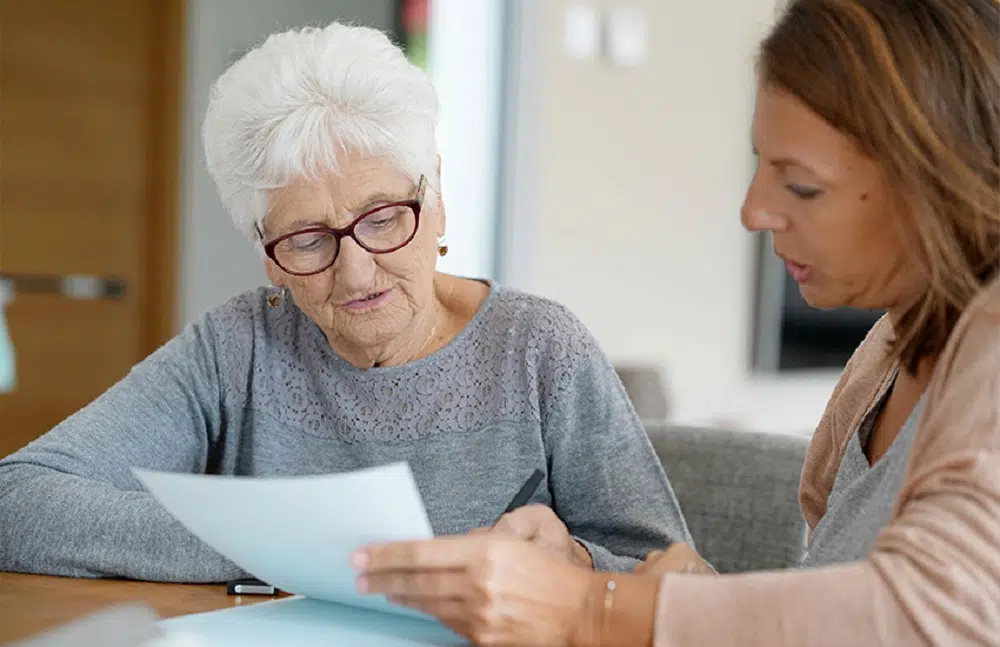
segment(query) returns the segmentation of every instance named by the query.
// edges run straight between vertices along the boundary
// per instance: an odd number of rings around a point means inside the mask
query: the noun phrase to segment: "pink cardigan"
[[[884,645],[1000,645],[1000,284],[994,282],[961,318],[932,375],[908,464],[905,480],[891,519],[867,561],[816,569],[723,576],[667,575],[660,586],[654,637],[655,647],[874,647]],[[847,441],[894,368],[884,352],[891,328],[885,319],[877,324],[848,364],[830,400],[809,447],[801,479],[800,504],[811,531],[823,515]]]

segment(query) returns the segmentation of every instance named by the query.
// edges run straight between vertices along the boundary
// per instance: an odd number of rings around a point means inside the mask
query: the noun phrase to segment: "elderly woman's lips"
[[[389,296],[390,290],[373,293],[364,298],[350,301],[344,304],[345,308],[350,310],[357,311],[375,308],[385,303]]]

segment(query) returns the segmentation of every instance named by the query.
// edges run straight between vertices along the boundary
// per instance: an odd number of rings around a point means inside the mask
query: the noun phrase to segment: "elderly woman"
[[[752,231],[768,231],[805,299],[814,306],[888,309],[847,365],[811,443],[801,481],[801,505],[811,531],[810,549],[802,570],[716,577],[670,573],[698,559],[680,544],[642,565],[647,576],[587,573],[525,542],[494,535],[372,547],[356,555],[360,587],[434,614],[451,626],[487,645],[734,647],[925,645],[998,645],[1000,640],[1000,5],[994,0],[795,0],[762,46],[752,140],[760,162],[742,209],[743,224]],[[550,542],[567,533],[550,514],[524,509],[510,518],[532,516]]]
[[[436,273],[446,222],[440,193],[435,142],[436,98],[427,76],[378,30],[336,24],[273,35],[226,71],[214,87],[203,130],[207,161],[223,201],[240,229],[260,246],[273,287],[253,290],[209,311],[97,400],[0,464],[0,570],[180,581],[222,581],[242,574],[177,524],[132,476],[131,467],[183,472],[267,476],[338,472],[398,461],[410,463],[436,534],[458,534],[491,525],[536,467],[546,475],[531,501],[554,509],[569,530],[552,549],[586,568],[627,570],[656,546],[689,539],[677,503],[642,427],[607,359],[579,320],[555,303],[484,282]]]

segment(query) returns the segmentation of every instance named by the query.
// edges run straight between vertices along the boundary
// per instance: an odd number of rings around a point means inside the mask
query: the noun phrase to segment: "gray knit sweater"
[[[267,306],[265,289],[245,293],[206,313],[94,402],[33,443],[0,462],[0,570],[83,576],[112,576],[165,581],[220,581],[243,575],[240,570],[188,533],[136,482],[130,467],[180,472],[270,476],[340,472],[403,460],[410,464],[436,534],[460,533],[492,523],[535,467],[548,475],[532,500],[552,507],[591,554],[598,569],[628,570],[649,551],[690,539],[674,494],[610,364],[582,324],[563,307],[543,299],[491,285],[490,294],[472,321],[448,346],[426,358],[402,366],[359,370],[335,354],[315,324],[287,299],[277,308]]]

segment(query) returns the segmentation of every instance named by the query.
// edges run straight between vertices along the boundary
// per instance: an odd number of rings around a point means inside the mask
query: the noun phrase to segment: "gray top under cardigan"
[[[886,402],[894,378],[861,422],[849,441],[837,473],[828,501],[827,511],[814,530],[809,551],[802,565],[806,568],[865,560],[873,549],[878,535],[889,522],[904,479],[907,464],[924,400],[922,396],[885,454],[873,465],[869,465],[864,449]]]

